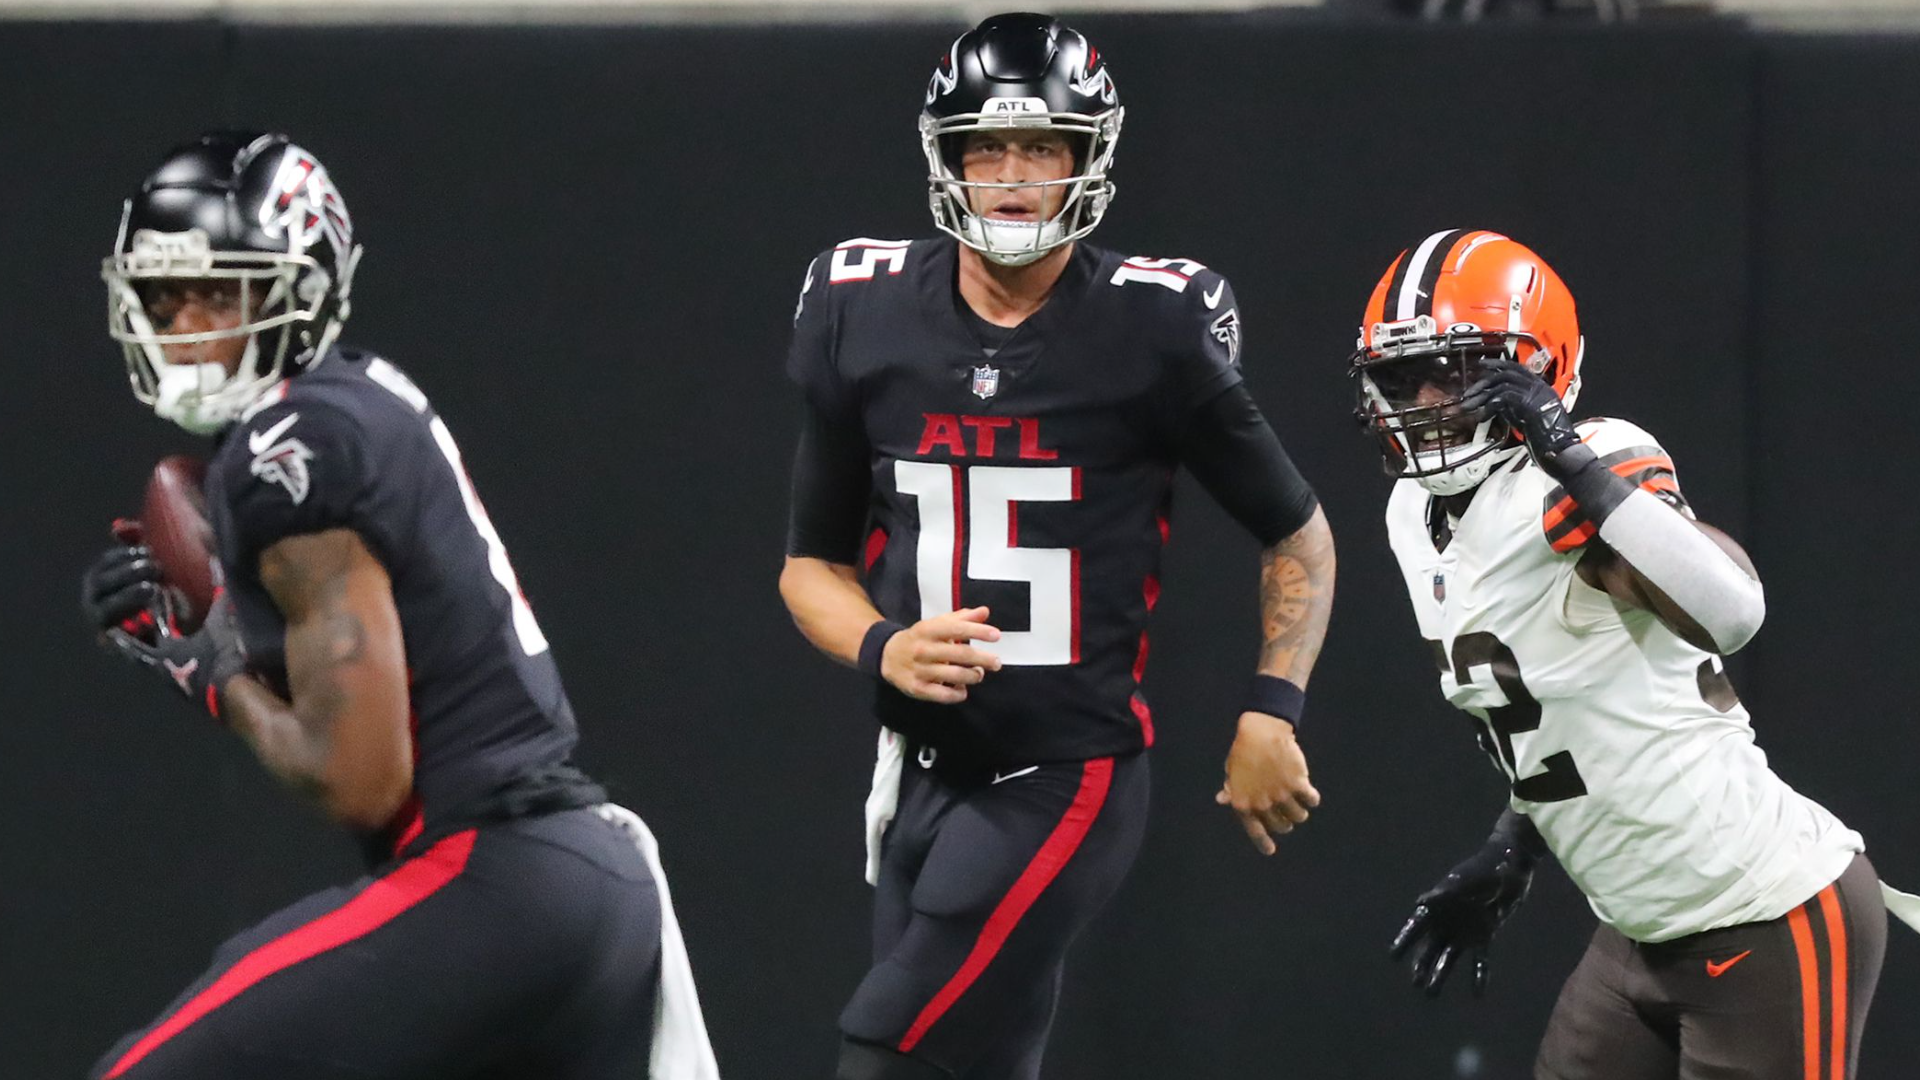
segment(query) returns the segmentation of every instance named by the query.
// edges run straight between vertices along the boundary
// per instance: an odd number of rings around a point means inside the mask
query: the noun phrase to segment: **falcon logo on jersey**
[[[1237,365],[1239,360],[1241,339],[1237,307],[1228,310],[1213,321],[1210,327],[1210,335],[1225,346],[1228,352],[1230,362]]]
[[[268,197],[258,209],[260,227],[271,237],[288,236],[289,251],[296,254],[303,253],[324,237],[333,247],[337,256],[344,256],[351,246],[352,225],[344,203],[323,166],[299,147],[289,147],[276,174]]]
[[[249,434],[247,448],[255,454],[249,469],[255,477],[286,488],[295,506],[304,501],[310,490],[310,472],[307,464],[314,455],[304,442],[296,438],[279,439],[299,418],[299,413],[293,413],[266,430]]]
[[[997,369],[989,365],[981,365],[973,369],[971,390],[973,394],[983,400],[991,399],[997,393],[1000,373]]]

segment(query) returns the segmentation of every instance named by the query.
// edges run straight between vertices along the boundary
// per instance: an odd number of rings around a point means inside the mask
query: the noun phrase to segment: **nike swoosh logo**
[[[299,413],[291,413],[281,421],[264,431],[248,434],[248,449],[255,454],[261,453],[274,444],[299,418]]]
[[[1222,279],[1213,290],[1203,295],[1203,299],[1208,309],[1216,309],[1223,294],[1226,282]]]
[[[1717,978],[1730,968],[1751,954],[1751,950],[1747,950],[1723,962],[1717,963],[1709,959],[1705,963],[1706,971],[1709,977]]]
[[[997,772],[991,783],[996,785],[1004,781],[1035,772],[1039,766],[1035,765],[1002,774]]]

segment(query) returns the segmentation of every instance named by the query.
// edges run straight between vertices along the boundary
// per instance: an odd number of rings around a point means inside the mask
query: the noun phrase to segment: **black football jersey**
[[[956,305],[957,242],[945,238],[914,241],[850,240],[813,260],[800,300],[787,371],[828,423],[858,426],[871,448],[872,485],[865,586],[885,616],[903,623],[983,604],[1004,637],[989,647],[1004,663],[955,706],[918,702],[881,683],[876,710],[883,724],[923,743],[1006,765],[1080,759],[1137,750],[1152,743],[1152,719],[1139,687],[1147,656],[1146,622],[1158,596],[1161,549],[1168,539],[1171,483],[1184,426],[1197,407],[1239,383],[1240,324],[1233,292],[1224,277],[1191,260],[1126,257],[1080,243],[1047,303],[1009,335],[983,343]]]
[[[229,592],[236,606],[251,668],[285,691],[284,619],[258,577],[258,555],[281,538],[336,528],[354,529],[389,573],[409,670],[415,764],[413,797],[377,844],[461,824],[450,819],[523,777],[566,761],[577,738],[576,724],[546,640],[517,583],[508,556],[467,475],[452,435],[414,383],[387,359],[339,348],[301,375],[282,382],[221,438],[208,472],[207,500]]]

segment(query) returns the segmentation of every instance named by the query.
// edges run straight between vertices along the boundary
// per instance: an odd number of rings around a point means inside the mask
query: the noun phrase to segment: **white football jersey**
[[[1482,742],[1512,780],[1512,807],[1528,815],[1602,920],[1638,942],[1662,941],[1709,929],[1779,917],[1837,878],[1863,845],[1860,836],[1773,774],[1717,656],[1688,644],[1645,611],[1624,607],[1580,579],[1574,569],[1595,529],[1528,455],[1498,468],[1479,488],[1462,519],[1450,522],[1414,480],[1397,482],[1386,511],[1390,541],[1408,586],[1421,634],[1433,648],[1444,696],[1480,721]],[[1667,455],[1645,431],[1623,420],[1593,420],[1580,425],[1586,441],[1608,466],[1690,516]]]

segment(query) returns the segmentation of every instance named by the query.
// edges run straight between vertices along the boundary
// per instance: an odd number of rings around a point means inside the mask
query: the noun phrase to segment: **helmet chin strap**
[[[1059,214],[1047,222],[1036,224],[994,221],[977,215],[971,215],[965,228],[968,238],[976,242],[975,247],[985,258],[999,265],[1014,267],[1026,265],[1039,260],[1059,246],[1064,230]]]
[[[211,434],[219,430],[228,420],[214,405],[212,395],[227,378],[224,366],[217,363],[167,364],[159,368],[153,409],[156,414],[195,434]]]
[[[156,370],[157,383],[153,405],[155,414],[195,434],[206,435],[215,433],[236,419],[250,403],[249,396],[236,392],[243,385],[257,381],[229,374],[222,363],[177,364],[161,363]],[[258,335],[249,335],[246,350],[237,370],[249,373],[255,369],[258,351]]]

